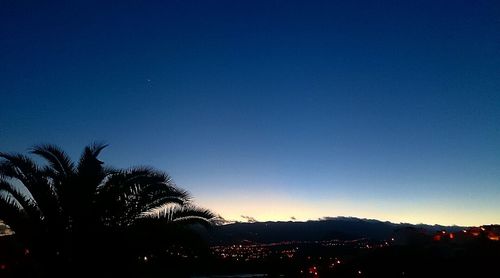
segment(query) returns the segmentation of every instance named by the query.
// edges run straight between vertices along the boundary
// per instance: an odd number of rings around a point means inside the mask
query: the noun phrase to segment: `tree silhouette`
[[[124,170],[104,167],[98,156],[107,145],[101,144],[93,144],[85,148],[78,162],[74,163],[64,151],[53,145],[40,145],[32,148],[30,152],[46,161],[46,165],[38,165],[30,157],[20,154],[0,153],[0,217],[15,233],[16,237],[32,255],[47,264],[78,266],[96,265],[104,259],[129,259],[149,242],[170,244],[177,240],[171,236],[183,235],[194,224],[210,225],[216,216],[211,212],[194,206],[188,193],[178,188],[167,174],[148,167],[138,167]],[[181,229],[184,233],[172,233]],[[157,247],[166,247],[157,243]]]

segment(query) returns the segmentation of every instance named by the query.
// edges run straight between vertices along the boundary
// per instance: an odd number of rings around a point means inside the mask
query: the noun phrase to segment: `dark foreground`
[[[146,254],[124,263],[117,262],[110,258],[108,263],[97,262],[93,265],[79,265],[78,269],[65,268],[49,270],[30,260],[29,252],[12,256],[15,247],[5,243],[4,239],[0,268],[0,277],[42,277],[91,275],[95,276],[108,275],[126,277],[466,277],[499,277],[500,241],[489,238],[484,233],[472,237],[465,232],[455,234],[425,235],[413,229],[400,234],[398,238],[390,238],[386,240],[371,240],[367,239],[311,241],[291,241],[260,244],[249,242],[238,244],[212,246],[208,250],[195,252],[178,247],[161,253]],[[7,250],[11,255],[5,256]]]

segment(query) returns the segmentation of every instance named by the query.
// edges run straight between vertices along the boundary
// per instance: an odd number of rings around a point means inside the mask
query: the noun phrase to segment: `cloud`
[[[224,225],[236,223],[239,221],[229,220],[228,220],[219,215],[219,216],[215,217],[217,218],[212,219],[212,222],[216,225]]]
[[[289,218],[293,221],[297,220],[296,219],[296,217],[292,216]]]
[[[240,217],[247,220],[248,223],[254,223],[258,221],[253,217],[244,215],[243,215],[240,216]]]

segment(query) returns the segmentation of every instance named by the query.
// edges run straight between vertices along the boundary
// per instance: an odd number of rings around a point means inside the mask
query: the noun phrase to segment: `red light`
[[[0,264],[0,269],[2,270],[4,270],[8,267],[4,264]]]

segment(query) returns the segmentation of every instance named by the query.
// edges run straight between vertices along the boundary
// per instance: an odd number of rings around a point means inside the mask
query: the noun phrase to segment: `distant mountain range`
[[[363,219],[351,217],[336,217],[317,221],[295,222],[266,222],[244,223],[235,223],[218,226],[210,233],[209,238],[212,244],[224,244],[239,243],[243,241],[247,241],[259,243],[266,243],[286,241],[306,241],[338,239],[347,240],[352,239],[367,238],[377,240],[389,239],[393,236],[395,231],[402,228],[412,227],[432,233],[443,230],[454,232],[464,229],[464,227],[454,226],[429,225],[421,224],[416,225],[403,223],[398,224],[369,219]]]
[[[242,223],[240,222],[217,226],[207,233],[207,231],[201,230],[212,244],[225,244],[240,243],[244,241],[248,241],[258,243],[266,243],[288,241],[308,241],[337,239],[346,240],[364,238],[379,240],[389,239],[393,236],[396,230],[411,227],[426,231],[430,234],[444,230],[451,232],[456,232],[464,229],[467,227],[417,224],[419,225],[403,223],[399,224],[370,219],[363,219],[352,217],[335,217],[322,220],[301,222],[264,222]],[[10,235],[11,231],[0,221],[0,235]]]

